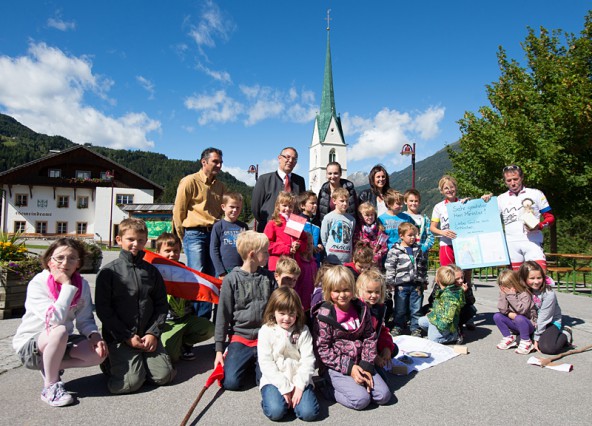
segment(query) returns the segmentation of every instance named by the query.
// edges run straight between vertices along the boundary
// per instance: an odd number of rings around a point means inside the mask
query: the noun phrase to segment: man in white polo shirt
[[[497,197],[498,206],[505,228],[505,234],[511,262],[512,269],[517,270],[524,261],[531,260],[537,262],[546,270],[546,260],[543,250],[543,229],[551,225],[555,220],[548,202],[542,191],[535,189],[527,188],[523,185],[524,173],[520,166],[510,165],[503,168],[503,179],[509,190]],[[486,202],[491,198],[492,194],[487,194],[482,197]]]

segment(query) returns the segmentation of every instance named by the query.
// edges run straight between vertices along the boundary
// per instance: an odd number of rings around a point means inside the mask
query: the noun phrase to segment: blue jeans
[[[257,347],[250,347],[238,342],[233,342],[228,345],[228,350],[224,362],[224,376],[223,387],[227,390],[239,390],[245,386],[247,375],[254,367],[256,383],[258,384],[261,377],[261,374],[257,360]]]
[[[421,316],[421,309],[423,301],[423,294],[422,287],[413,285],[414,286],[396,286],[394,299],[395,301],[395,318],[394,325],[402,329],[405,327],[407,313],[410,313],[410,329],[412,332],[419,329],[418,321]]]
[[[209,275],[214,275],[214,269],[213,264],[209,255],[210,237],[210,233],[186,229],[183,238],[183,245],[187,260],[187,265],[191,268]],[[195,302],[194,306],[197,316],[203,318],[210,319],[212,311],[212,304],[207,302]]]
[[[281,420],[287,413],[290,408],[283,396],[274,385],[269,384],[264,386],[261,390],[262,399],[261,404],[264,413],[270,420],[277,421]],[[319,416],[319,405],[315,394],[311,385],[308,385],[304,390],[300,403],[294,409],[296,416],[303,421],[313,421]]]
[[[428,335],[427,336],[429,340],[442,344],[454,342],[458,339],[458,332],[442,332],[434,325],[429,322],[427,316],[419,317],[419,327],[427,331]]]

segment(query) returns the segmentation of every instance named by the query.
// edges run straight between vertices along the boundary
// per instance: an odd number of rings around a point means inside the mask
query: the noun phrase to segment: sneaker
[[[402,330],[398,327],[393,327],[390,331],[390,333],[392,337],[396,337],[402,334]]]
[[[511,335],[507,337],[503,337],[500,342],[496,347],[501,350],[506,350],[517,346],[516,339],[515,335]]]
[[[182,355],[181,353],[180,357],[182,360],[190,361],[195,359],[196,358],[191,347],[184,347],[183,350]]]
[[[520,354],[526,355],[529,354],[535,350],[533,342],[530,340],[521,340],[519,345],[517,349],[516,348],[515,353]]]
[[[467,330],[472,331],[473,331],[477,328],[476,327],[475,323],[472,320],[468,322],[464,325],[466,326]]]
[[[411,332],[411,336],[416,337],[422,337],[422,330],[420,329],[416,329]]]
[[[563,326],[562,333],[566,335],[567,339],[567,345],[570,346],[573,344],[573,335],[572,328],[568,326]]]
[[[63,382],[59,381],[43,389],[41,395],[41,400],[54,407],[60,407],[69,405],[73,403],[74,401],[73,397],[65,390]]]

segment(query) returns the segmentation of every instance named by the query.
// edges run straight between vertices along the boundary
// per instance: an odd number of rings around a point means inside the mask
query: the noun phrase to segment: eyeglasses
[[[287,161],[292,161],[296,162],[298,161],[298,157],[296,156],[294,157],[282,154],[279,155],[284,158]]]
[[[51,256],[51,259],[55,261],[57,263],[62,263],[65,261],[69,264],[73,264],[79,261],[80,259],[81,258],[76,258],[64,256]]]

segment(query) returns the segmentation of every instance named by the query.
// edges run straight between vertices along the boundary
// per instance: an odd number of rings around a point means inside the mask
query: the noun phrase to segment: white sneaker
[[[517,349],[516,348],[515,353],[520,354],[526,355],[531,353],[531,352],[535,351],[534,343],[530,340],[521,340],[519,345]]]
[[[506,350],[517,346],[516,339],[515,335],[511,335],[507,337],[503,337],[500,342],[496,347],[501,350]]]
[[[63,382],[59,381],[43,389],[41,395],[41,400],[54,407],[60,407],[69,405],[73,403],[74,401],[73,397],[65,390]]]

